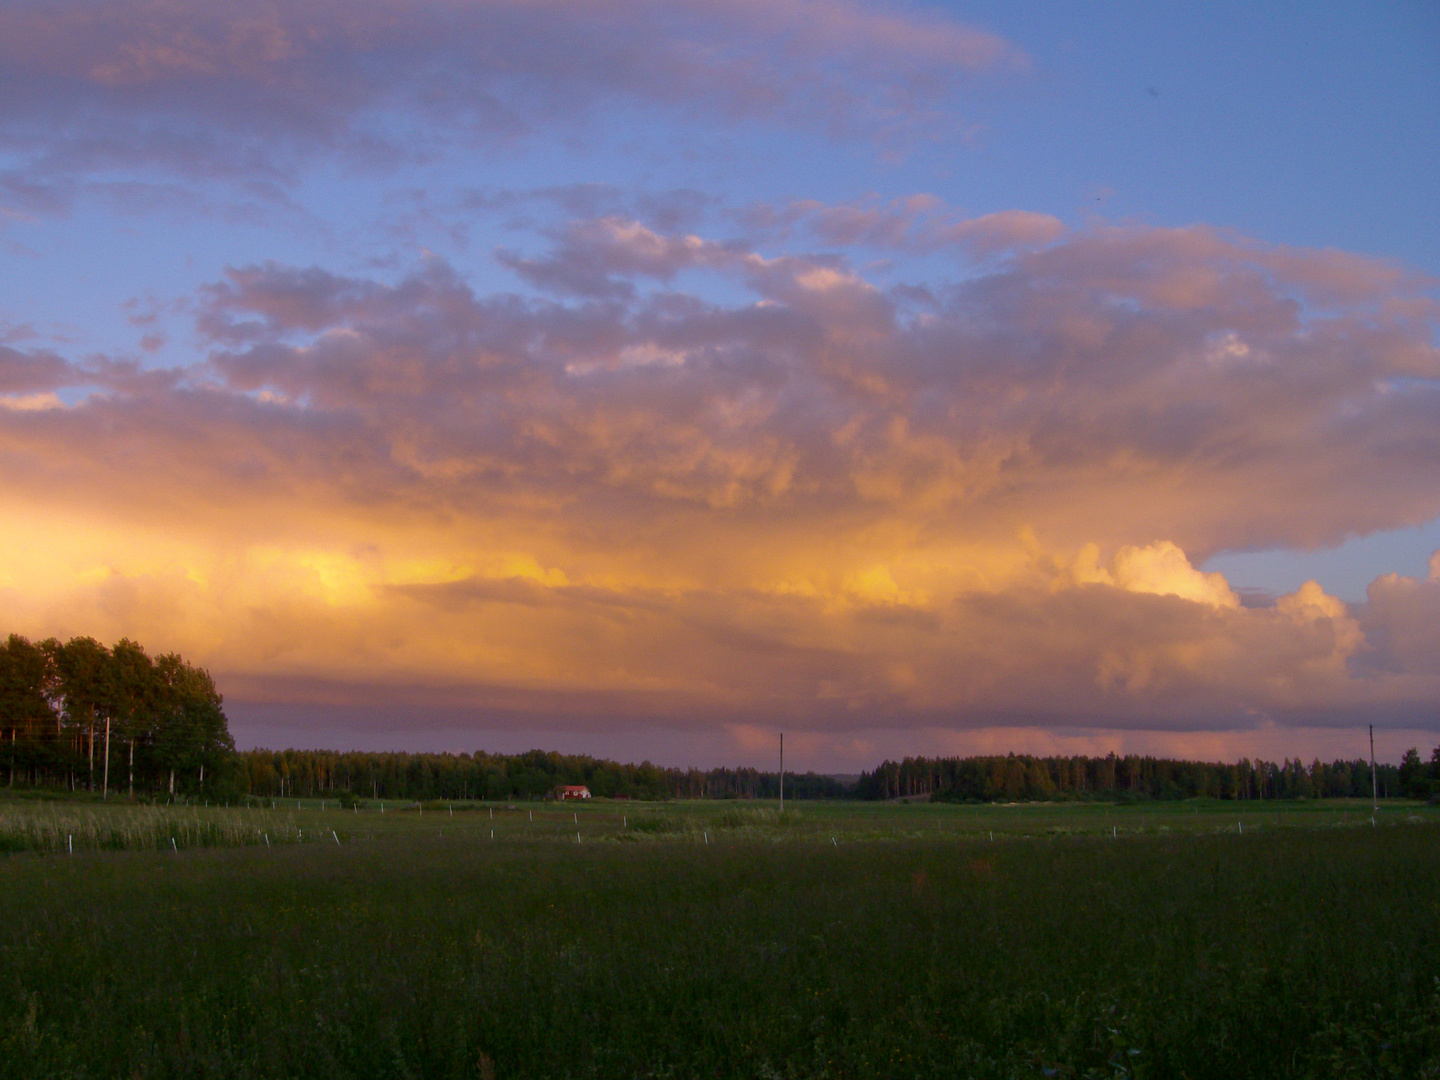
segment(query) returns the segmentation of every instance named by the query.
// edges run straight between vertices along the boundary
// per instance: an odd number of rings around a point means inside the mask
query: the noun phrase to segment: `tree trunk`
[[[174,790],[174,770],[172,767],[169,772],[169,793],[173,798]]]
[[[108,771],[110,755],[111,718],[107,716],[106,720],[105,735],[105,757],[103,765],[103,777],[102,800],[108,798]]]
[[[134,738],[129,739],[128,792],[129,796],[133,797],[133,770],[134,748]]]
[[[88,788],[92,793],[94,789],[94,765],[93,761],[94,753],[94,725],[93,718],[89,726],[88,747]]]

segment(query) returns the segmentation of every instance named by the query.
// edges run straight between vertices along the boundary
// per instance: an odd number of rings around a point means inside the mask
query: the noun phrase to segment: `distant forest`
[[[88,637],[37,642],[12,634],[0,647],[0,777],[10,786],[174,796],[498,800],[543,798],[560,785],[585,784],[597,798],[773,799],[779,795],[779,773],[748,768],[682,769],[533,750],[522,754],[235,750],[211,675],[173,653],[150,657],[142,646],[125,639],[108,648]],[[959,802],[1210,798],[1250,800],[1370,796],[1372,771],[1366,760],[1209,763],[1135,756],[1043,757],[1010,754],[1002,757],[907,758],[861,774],[858,780],[785,772],[786,798],[928,799]],[[1375,772],[1379,796],[1424,798],[1440,793],[1439,746],[1426,762],[1411,748],[1399,766],[1381,764]]]
[[[1233,800],[1350,797],[1369,797],[1373,791],[1370,763],[1363,760],[1321,762],[1244,760],[1230,764],[1111,754],[1104,757],[1037,757],[1018,755],[958,758],[908,758],[898,763],[887,761],[872,773],[862,774],[856,795],[867,800],[927,796],[937,801],[1005,801],[1086,799],[1177,799],[1204,797]],[[1435,748],[1428,763],[1422,761],[1417,749],[1408,750],[1399,766],[1379,764],[1374,772],[1378,796],[1425,798],[1440,790],[1440,747]]]
[[[1242,761],[1233,765],[1131,756],[1040,758],[1013,754],[1003,757],[909,758],[899,763],[888,762],[850,782],[825,775],[785,773],[786,798],[922,799],[958,801],[1146,800],[1203,797],[1226,799],[1283,799],[1370,796],[1371,776],[1368,761],[1321,763]],[[389,753],[255,750],[240,753],[247,793],[280,797],[355,797],[403,799],[530,799],[544,797],[560,785],[585,784],[596,797],[644,799],[773,799],[779,794],[779,774],[749,768],[679,769],[534,750],[523,754]],[[1440,789],[1440,750],[1438,746],[1427,764],[1411,749],[1400,766],[1380,765],[1376,770],[1379,797],[1425,797]]]
[[[585,756],[535,750],[520,754],[460,753],[396,753],[252,750],[240,753],[249,794],[312,797],[352,795],[365,798],[522,800],[546,797],[559,785],[585,785],[595,797],[648,800],[691,799],[777,798],[780,774],[749,768],[682,769],[651,764],[626,764]],[[785,796],[796,799],[854,797],[854,785],[816,773],[797,774],[785,772]]]

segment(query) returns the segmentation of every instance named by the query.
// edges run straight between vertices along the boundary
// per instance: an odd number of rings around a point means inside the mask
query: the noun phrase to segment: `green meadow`
[[[1204,1077],[1440,1077],[1440,811],[1412,803],[1313,802],[975,805],[907,804],[731,802],[516,804],[278,801],[239,807],[0,800],[0,1077]]]

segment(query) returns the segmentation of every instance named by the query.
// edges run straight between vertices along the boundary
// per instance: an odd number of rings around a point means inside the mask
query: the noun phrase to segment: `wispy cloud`
[[[327,0],[256,5],[229,0],[179,4],[158,0],[9,4],[0,14],[0,148],[20,158],[21,166],[0,181],[15,204],[42,212],[73,198],[72,178],[140,168],[195,179],[224,178],[262,197],[318,153],[381,170],[403,160],[422,160],[449,147],[496,148],[542,128],[583,130],[599,112],[629,107],[705,122],[763,121],[817,127],[842,137],[895,141],[954,125],[953,93],[968,80],[1026,68],[1025,55],[1003,39],[945,18],[837,2],[725,0],[624,0],[600,5],[579,0],[473,0]]]

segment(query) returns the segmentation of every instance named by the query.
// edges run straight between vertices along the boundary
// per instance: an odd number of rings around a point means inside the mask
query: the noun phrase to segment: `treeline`
[[[535,750],[521,754],[380,753],[301,750],[235,752],[218,692],[209,674],[173,653],[150,657],[142,646],[125,638],[108,648],[89,637],[33,642],[13,633],[0,646],[0,776],[7,784],[134,794],[419,799],[534,799],[548,796],[557,786],[584,784],[598,798],[776,799],[780,792],[779,774],[750,768],[680,769]],[[792,799],[835,798],[888,799],[922,797],[943,801],[996,801],[1082,799],[1267,799],[1368,797],[1372,790],[1371,767],[1365,760],[1211,763],[1113,754],[1102,757],[1039,757],[1020,755],[890,760],[851,783],[813,773],[785,773],[785,795]],[[1425,762],[1413,747],[1398,766],[1380,764],[1373,781],[1380,797],[1440,795],[1439,746]]]
[[[786,798],[854,798],[875,800],[918,797],[944,801],[1005,801],[1085,799],[1280,799],[1370,796],[1371,774],[1368,762],[1243,761],[1227,764],[1127,756],[1042,758],[1013,754],[1002,757],[914,758],[885,763],[853,784],[826,775],[785,773]],[[596,797],[643,799],[775,799],[779,793],[779,774],[749,768],[679,769],[534,750],[523,754],[389,753],[255,750],[240,753],[239,790],[260,796],[489,800],[544,798],[561,785],[585,784]],[[1375,787],[1380,797],[1404,796],[1423,798],[1440,791],[1440,750],[1438,746],[1427,765],[1412,748],[1400,766],[1378,765]]]
[[[35,643],[13,633],[0,646],[0,775],[6,783],[103,792],[190,794],[228,789],[236,761],[220,695],[208,673],[170,652],[151,658],[141,645],[124,638],[109,649],[91,637],[77,637],[63,643],[53,638]]]
[[[1241,800],[1346,797],[1370,797],[1373,788],[1370,764],[1363,760],[1323,762],[1243,760],[1233,764],[1198,762],[1111,753],[1105,757],[1038,757],[1023,755],[935,758],[917,757],[885,762],[873,772],[862,773],[856,793],[860,798],[880,800],[924,796],[939,801],[1006,801],[1084,799],[1180,799],[1198,797]],[[1375,789],[1380,797],[1403,796],[1424,798],[1440,790],[1440,750],[1437,746],[1428,764],[1422,762],[1416,749],[1409,750],[1400,766],[1379,764],[1375,771]]]
[[[242,791],[255,796],[320,797],[421,800],[437,799],[528,800],[547,797],[560,785],[585,785],[595,797],[652,800],[675,798],[693,799],[776,798],[779,794],[779,773],[746,768],[686,769],[662,767],[651,763],[627,764],[586,756],[534,750],[520,754],[460,753],[344,752],[293,750],[256,750],[241,752],[238,782]],[[812,773],[798,774],[785,772],[785,797],[798,799],[846,797],[850,790],[841,781]]]

